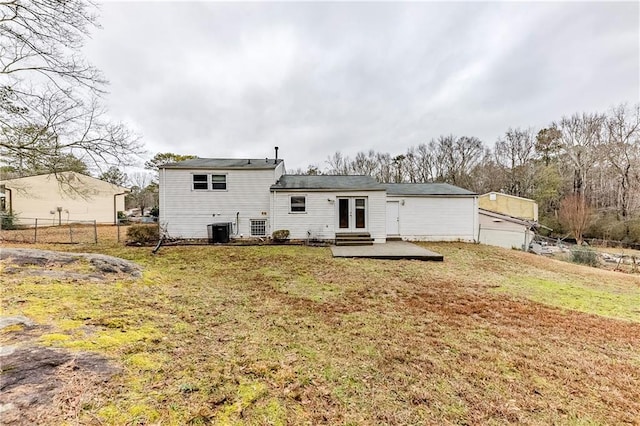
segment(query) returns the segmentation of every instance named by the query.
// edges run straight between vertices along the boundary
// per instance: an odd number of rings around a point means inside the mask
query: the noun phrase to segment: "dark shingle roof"
[[[175,169],[276,169],[274,168],[284,160],[280,159],[276,160],[272,159],[229,159],[207,158],[196,158],[178,162],[165,164],[160,168]]]
[[[388,195],[414,196],[473,196],[478,195],[473,192],[456,186],[444,183],[393,183],[391,184],[382,184],[382,186],[386,188]]]
[[[370,176],[356,176],[334,175],[283,175],[277,183],[271,186],[271,190],[383,190],[386,189]]]

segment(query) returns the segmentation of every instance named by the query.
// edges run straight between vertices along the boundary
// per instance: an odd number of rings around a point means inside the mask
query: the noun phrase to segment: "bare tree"
[[[472,185],[467,188],[481,194],[492,191],[503,191],[506,185],[505,169],[496,162],[495,156],[492,150],[488,148],[484,151],[481,161],[471,170]]]
[[[619,185],[618,210],[625,227],[625,237],[628,237],[630,232],[629,225],[631,198],[634,188],[637,192],[640,181],[640,104],[631,109],[624,105],[619,105],[611,110],[606,119],[606,138],[603,142],[603,151],[614,171]]]
[[[532,192],[534,181],[534,167],[533,158],[535,151],[535,140],[531,129],[509,128],[503,137],[496,142],[494,150],[496,161],[505,170],[506,182],[506,188],[504,188],[508,194],[523,197],[530,197]]]
[[[350,161],[348,157],[345,157],[338,151],[328,158],[326,162],[328,166],[327,173],[334,175],[348,175],[350,171]]]
[[[100,71],[86,62],[80,53],[89,31],[97,26],[97,8],[93,3],[76,0],[57,1],[43,0],[0,0],[0,74],[4,78],[0,85],[0,153],[6,163],[19,158],[38,158],[49,164],[56,164],[55,158],[70,154],[99,168],[107,164],[125,163],[142,150],[137,138],[121,124],[112,122],[107,118],[105,109],[100,105],[99,96],[104,93],[105,80]]]
[[[389,183],[393,182],[394,176],[394,169],[392,157],[389,153],[376,153],[376,159],[379,165],[377,173],[374,177],[380,182],[385,183]]]
[[[151,173],[143,172],[136,172],[131,175],[129,181],[131,187],[131,191],[125,198],[126,203],[129,208],[135,207],[140,209],[140,214],[143,215],[147,207],[151,207],[157,204],[157,185],[153,183],[153,178]]]
[[[592,215],[592,212],[583,194],[570,194],[560,202],[559,217],[561,224],[567,228],[575,238],[578,245],[581,245],[583,241],[583,235],[590,223]]]
[[[351,168],[353,173],[357,175],[366,175],[371,176],[375,175],[377,170],[379,166],[376,158],[376,154],[374,150],[370,150],[367,152],[358,152],[355,157],[352,163]]]
[[[563,117],[558,123],[554,123],[553,126],[559,133],[559,137],[558,141],[561,147],[561,151],[567,159],[573,175],[573,192],[576,194],[583,194],[587,188],[589,183],[589,173],[597,158],[596,149],[602,136],[604,116],[600,114],[575,114],[570,117]]]
[[[451,135],[447,136],[440,136],[437,141],[432,141],[429,145],[430,149],[434,156],[435,172],[434,180],[441,182],[445,182],[465,187],[470,187],[472,183],[471,172],[477,164],[481,161],[484,150],[482,143],[478,138],[472,137],[457,137]]]
[[[430,182],[434,180],[434,157],[428,145],[426,144],[420,144],[414,149],[412,159],[416,174],[416,182]]]

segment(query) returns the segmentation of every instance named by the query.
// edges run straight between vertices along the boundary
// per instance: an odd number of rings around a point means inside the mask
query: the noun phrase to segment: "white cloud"
[[[639,102],[640,78],[639,4],[635,3],[513,3],[108,3],[103,8],[103,31],[96,33],[85,52],[112,82],[109,100],[112,116],[131,122],[142,133],[150,152],[171,151],[208,156],[272,156],[274,144],[279,146],[290,168],[303,167],[310,163],[323,165],[325,158],[338,149],[349,155],[372,148],[396,153],[441,134],[475,135],[490,144],[510,126],[543,126],[565,114],[580,111],[603,110],[619,102]]]

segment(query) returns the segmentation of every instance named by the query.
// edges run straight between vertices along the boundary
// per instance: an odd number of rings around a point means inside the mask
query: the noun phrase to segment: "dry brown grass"
[[[58,226],[48,226],[28,227],[12,230],[0,229],[0,241],[7,243],[26,243],[53,244],[95,244],[96,238],[99,243],[111,243],[117,241],[118,227],[111,225],[97,225],[94,230],[94,225],[85,224],[71,223]],[[126,230],[129,226],[120,226],[121,241],[126,240]]]
[[[57,283],[50,287],[28,282],[12,285],[4,310],[39,315],[54,327],[50,337],[44,336],[42,343],[105,353],[125,367],[125,373],[105,387],[101,396],[77,412],[78,422],[112,424],[462,424],[638,424],[640,420],[640,310],[634,305],[640,294],[640,283],[637,277],[559,262],[524,253],[476,245],[445,243],[427,246],[446,255],[443,263],[334,259],[326,248],[284,247],[165,247],[154,257],[148,248],[125,248],[116,245],[84,247],[135,260],[146,266],[145,277],[138,283],[86,286],[76,283]],[[615,304],[590,299],[597,290],[599,299],[610,297]],[[572,300],[582,298],[585,306],[572,306]]]

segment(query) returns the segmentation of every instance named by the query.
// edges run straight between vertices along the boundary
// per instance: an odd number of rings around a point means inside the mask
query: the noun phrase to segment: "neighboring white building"
[[[335,240],[336,236],[365,235],[375,243],[383,243],[389,237],[412,240],[449,241],[453,240],[474,241],[477,236],[478,222],[477,194],[448,184],[381,184],[369,176],[286,175],[283,161],[271,159],[209,159],[199,158],[165,165],[160,168],[160,223],[169,237],[202,239],[209,237],[208,226],[214,224],[227,224],[232,238],[269,237],[274,230],[289,229],[291,239]]]
[[[527,251],[535,235],[533,230],[538,226],[536,222],[513,217],[500,213],[482,209],[479,209],[479,223],[478,238],[479,242],[484,244],[507,248],[513,248]]]
[[[117,212],[124,210],[124,196],[130,190],[92,177],[75,172],[62,172],[57,175],[52,173],[0,181],[0,185],[3,189],[3,210],[17,215],[17,223],[32,224],[34,219],[50,219],[53,223],[75,221],[95,221],[99,223],[106,223],[115,224],[117,219]]]

